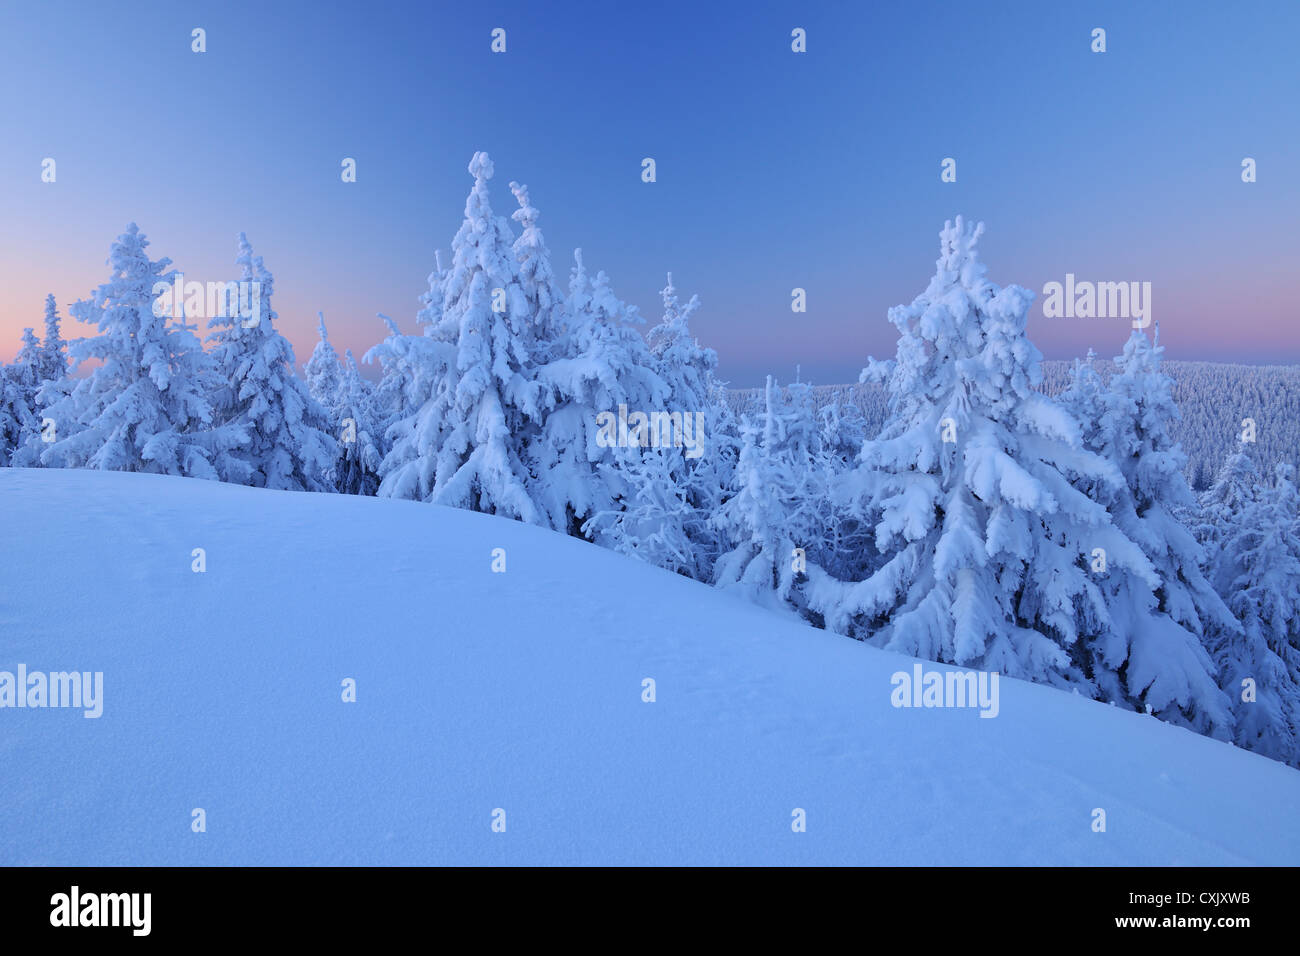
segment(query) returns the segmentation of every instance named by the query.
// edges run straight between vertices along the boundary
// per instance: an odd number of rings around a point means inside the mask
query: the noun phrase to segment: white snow
[[[0,709],[0,864],[1300,864],[1300,771],[1186,730],[1057,690],[1003,678],[998,717],[981,720],[976,709],[893,709],[890,677],[913,660],[808,627],[706,586],[550,531],[491,516],[409,501],[273,491],[185,478],[77,470],[0,469],[0,669],[104,671],[104,716],[86,720],[78,710]],[[491,573],[492,548],[506,549],[507,572]],[[341,702],[341,680],[357,680],[357,703]],[[191,810],[206,810],[207,833],[191,832]],[[793,809],[807,811],[807,833],[791,832]],[[192,549],[206,549],[206,573],[191,571]],[[506,809],[507,832],[492,832],[493,809]],[[1092,832],[1093,808],[1106,810],[1106,833]],[[643,678],[656,680],[656,702],[641,701]]]

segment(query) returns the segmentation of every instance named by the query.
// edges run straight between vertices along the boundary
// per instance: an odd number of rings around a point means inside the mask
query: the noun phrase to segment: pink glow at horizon
[[[872,283],[862,276],[863,290],[833,289],[836,301],[817,301],[817,308],[790,320],[780,313],[789,305],[782,299],[764,309],[751,291],[735,310],[752,321],[738,322],[722,302],[706,301],[695,330],[703,343],[718,350],[722,375],[740,388],[760,384],[765,373],[789,380],[798,364],[804,377],[826,384],[852,381],[869,354],[882,358],[893,354],[895,331],[885,318],[888,307],[909,299],[923,288],[931,265],[921,258],[910,277]],[[1153,311],[1169,359],[1290,365],[1300,361],[1300,327],[1289,276],[1276,269],[1262,270],[1241,284],[1263,293],[1244,303],[1226,275],[1203,277],[1185,275],[1153,283]],[[423,284],[420,274],[411,274],[408,288],[380,303],[365,303],[362,290],[348,288],[346,276],[332,272],[328,283],[293,282],[309,270],[285,262],[278,266],[267,258],[276,279],[277,326],[293,344],[299,366],[305,362],[317,340],[317,310],[324,310],[332,341],[340,354],[350,347],[358,359],[385,334],[377,310],[393,316],[405,332],[418,332],[414,318]],[[69,317],[69,306],[107,278],[106,243],[97,261],[87,256],[75,273],[58,273],[44,259],[9,279],[0,313],[0,361],[12,361],[18,350],[23,327],[31,326],[42,337],[45,293],[56,294],[65,340],[94,334],[94,329]],[[1022,283],[1037,294],[1028,319],[1028,335],[1047,359],[1068,359],[1084,355],[1090,347],[1103,359],[1119,352],[1132,327],[1123,318],[1048,318],[1043,315],[1042,284]],[[191,281],[227,280],[236,276],[232,262],[204,270],[184,270]],[[655,321],[657,301],[637,302],[650,323]],[[991,264],[990,277],[998,283],[1015,281]],[[233,258],[233,242],[211,259]],[[886,287],[913,290],[890,296]],[[1043,278],[1042,282],[1063,281],[1064,275]],[[150,247],[155,258],[165,251]],[[814,285],[809,295],[820,298]],[[373,376],[374,366],[362,368]]]

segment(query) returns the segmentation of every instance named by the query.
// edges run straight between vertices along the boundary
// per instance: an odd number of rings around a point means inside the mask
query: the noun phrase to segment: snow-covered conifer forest
[[[18,356],[0,371],[0,466],[35,469],[88,469],[188,477],[284,491],[403,498],[519,520],[737,594],[773,613],[911,657],[997,672],[1132,710],[1300,767],[1300,432],[1300,372],[1291,368],[1165,362],[1158,326],[1135,330],[1119,355],[1047,364],[1025,333],[1032,292],[993,280],[979,253],[982,225],[957,218],[943,225],[931,275],[918,262],[915,299],[890,310],[898,351],[883,360],[866,356],[860,384],[817,388],[787,373],[756,391],[730,393],[717,375],[717,355],[691,331],[700,301],[665,278],[660,316],[647,320],[581,250],[552,257],[540,225],[545,192],[514,182],[502,191],[490,157],[474,154],[463,223],[434,262],[414,321],[376,318],[376,344],[360,358],[336,353],[322,315],[319,344],[304,363],[277,330],[272,270],[242,233],[231,245],[231,280],[253,290],[242,311],[197,330],[180,306],[159,309],[156,289],[176,273],[133,222],[112,243],[105,282],[62,314],[52,295],[45,301],[42,334],[26,329]]]

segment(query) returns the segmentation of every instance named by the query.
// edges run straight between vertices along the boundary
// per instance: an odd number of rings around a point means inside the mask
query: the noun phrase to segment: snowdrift
[[[547,531],[492,517],[411,502],[259,490],[198,480],[84,471],[0,469],[0,670],[103,672],[103,716],[88,720],[79,709],[0,708],[0,864],[1300,864],[1300,771],[1146,717],[1031,684],[1002,679],[996,719],[969,708],[894,708],[890,676],[915,662],[785,619],[709,588]],[[505,573],[492,571],[495,548],[505,549]],[[356,702],[342,701],[344,680],[355,680]],[[1105,810],[1106,832],[1093,832],[1095,809]],[[204,810],[206,832],[193,832],[194,809]],[[654,679],[655,701],[643,702],[644,679]],[[792,829],[796,808],[806,816],[806,833]],[[495,810],[504,810],[505,832],[493,832]]]

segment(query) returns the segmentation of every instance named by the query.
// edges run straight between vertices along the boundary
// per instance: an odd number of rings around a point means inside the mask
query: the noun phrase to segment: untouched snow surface
[[[0,670],[104,672],[104,716],[86,720],[80,710],[0,708],[0,863],[9,864],[1286,864],[1300,864],[1300,772],[1146,717],[1038,686],[1001,679],[999,716],[986,720],[974,709],[894,709],[890,676],[914,662],[774,615],[709,588],[569,538],[508,520],[412,502],[259,490],[198,480],[87,471],[0,469]],[[192,809],[206,810],[207,833],[191,832]],[[507,572],[492,573],[492,550],[506,549]],[[206,549],[206,573],[191,571],[192,549]],[[343,679],[356,679],[357,702],[341,702]],[[791,832],[793,809],[806,810],[807,832]],[[642,702],[642,678],[656,680],[656,702]],[[1093,808],[1106,810],[1106,833],[1092,832]],[[506,833],[492,832],[493,809],[506,810]]]

